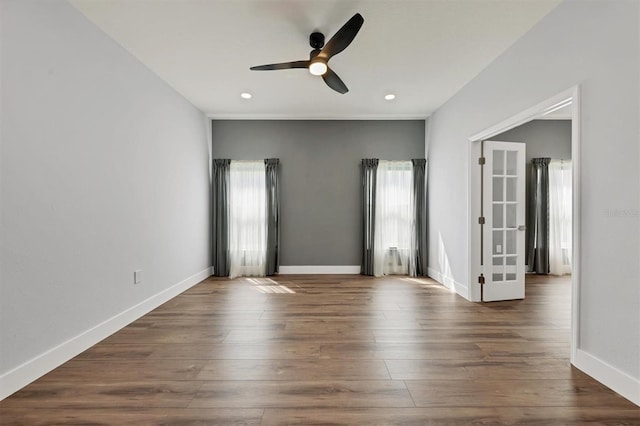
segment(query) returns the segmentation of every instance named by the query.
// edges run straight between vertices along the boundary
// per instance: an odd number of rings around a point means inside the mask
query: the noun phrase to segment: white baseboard
[[[452,277],[447,276],[436,270],[428,266],[428,276],[448,288],[454,290],[458,294],[466,299],[468,295],[468,286],[458,282]]]
[[[632,402],[640,407],[640,380],[627,374],[586,352],[578,349],[576,355],[574,366]]]
[[[360,265],[340,265],[336,266],[316,265],[309,266],[279,266],[279,274],[360,274]]]
[[[211,268],[208,268],[154,295],[124,311],[78,335],[54,347],[34,358],[0,376],[0,401],[89,348],[139,318],[203,280],[211,276]]]

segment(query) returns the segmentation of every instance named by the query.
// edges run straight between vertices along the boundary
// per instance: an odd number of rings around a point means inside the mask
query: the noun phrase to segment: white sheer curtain
[[[265,173],[265,166],[263,161],[231,161],[229,176],[229,242],[230,278],[241,276],[264,276],[266,268],[267,208],[266,204]]]
[[[412,231],[414,211],[412,204],[412,187],[413,181],[411,161],[388,161],[380,160],[377,169],[374,250],[374,276],[380,276],[390,274],[408,274],[412,239]]]
[[[549,165],[549,258],[550,274],[555,275],[562,275],[571,274],[572,244],[572,178],[571,174],[572,166],[571,161],[561,160],[552,160]]]

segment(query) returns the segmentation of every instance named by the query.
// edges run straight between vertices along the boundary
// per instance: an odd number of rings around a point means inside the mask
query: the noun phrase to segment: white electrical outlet
[[[142,270],[136,270],[138,271],[134,271],[134,284],[138,284],[141,283],[142,279]]]

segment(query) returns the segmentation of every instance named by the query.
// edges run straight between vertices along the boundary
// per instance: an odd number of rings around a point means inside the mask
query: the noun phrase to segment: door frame
[[[477,220],[480,215],[480,168],[478,161],[481,152],[480,148],[481,142],[526,123],[545,113],[551,112],[571,101],[572,119],[571,151],[572,164],[572,252],[571,299],[571,330],[570,363],[575,364],[579,342],[579,308],[581,261],[580,231],[581,227],[581,179],[580,128],[580,86],[576,85],[553,96],[523,111],[468,137],[469,142],[467,151],[469,172],[467,209],[468,213],[468,230],[469,282],[467,298],[472,301],[480,302],[480,285],[477,281],[477,277],[484,272],[480,265],[480,227]]]

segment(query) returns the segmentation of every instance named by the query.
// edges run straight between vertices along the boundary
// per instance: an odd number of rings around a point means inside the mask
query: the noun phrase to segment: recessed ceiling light
[[[384,96],[384,99],[389,101],[395,99],[395,94],[388,94]]]
[[[251,99],[252,97],[252,95],[250,93],[246,92],[243,93],[242,92],[240,96],[244,99]]]

